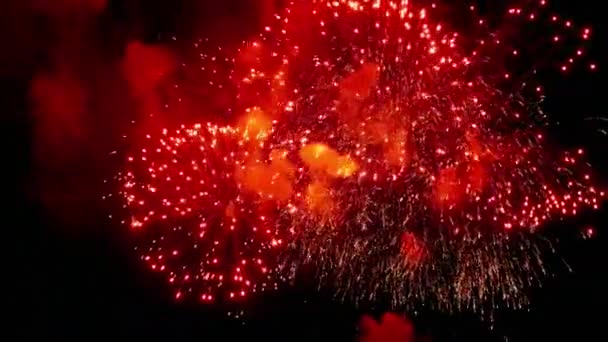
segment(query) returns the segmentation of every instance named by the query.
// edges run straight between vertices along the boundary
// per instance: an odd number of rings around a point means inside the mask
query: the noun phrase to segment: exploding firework
[[[328,217],[319,218],[316,210],[294,210],[290,222],[296,233],[290,245],[296,253],[295,264],[313,262],[322,278],[334,281],[341,293],[361,299],[387,293],[395,306],[428,299],[445,309],[480,309],[498,302],[519,308],[524,302],[526,289],[541,280],[545,273],[541,255],[552,246],[533,236],[536,229],[555,216],[574,215],[585,207],[597,209],[599,198],[605,194],[591,186],[589,168],[582,160],[583,150],[563,153],[550,151],[542,130],[548,119],[539,106],[543,88],[533,78],[537,73],[550,71],[554,64],[532,65],[538,43],[557,57],[563,55],[563,41],[584,43],[592,32],[587,28],[576,29],[570,21],[564,21],[555,35],[537,37],[534,46],[507,30],[490,34],[470,33],[464,37],[433,17],[438,6],[420,7],[408,1],[314,1],[293,3],[259,39],[282,65],[276,76],[284,80],[285,109],[272,137],[278,145],[298,151],[311,142],[334,148],[336,152],[319,157],[323,163],[339,163],[338,154],[352,159],[350,171],[337,179],[327,169],[322,176],[302,157],[311,178],[323,180],[323,208],[330,208]],[[536,6],[506,8],[506,17],[518,25],[544,20],[554,24],[559,19],[542,13],[545,1]],[[583,54],[583,45],[575,47],[557,67],[560,72],[568,72]],[[476,27],[468,31],[488,32],[490,24],[469,14]],[[296,188],[317,187],[319,183],[304,177]]]
[[[314,265],[321,281],[333,281],[340,294],[357,299],[373,299],[386,294],[396,308],[428,301],[445,310],[483,310],[501,303],[518,308],[525,303],[525,292],[546,274],[541,255],[552,247],[535,233],[545,222],[590,208],[597,209],[604,193],[594,188],[583,150],[561,152],[552,150],[542,129],[549,122],[540,105],[543,89],[534,76],[548,71],[569,72],[585,61],[584,44],[592,32],[542,11],[547,3],[505,9],[508,22],[518,26],[549,22],[556,33],[531,39],[478,17],[472,5],[463,15],[472,25],[445,22],[445,5],[420,6],[410,1],[317,1],[292,1],[259,36],[232,53],[221,50],[221,54],[200,53],[201,61],[183,66],[187,76],[177,88],[180,106],[194,103],[201,92],[187,89],[213,89],[209,107],[220,109],[222,122],[231,121],[234,126],[201,125],[149,139],[120,176],[126,206],[131,212],[130,226],[145,245],[137,248],[150,267],[164,272],[184,292],[200,293],[203,300],[213,300],[218,290],[230,298],[260,289],[276,287],[276,281],[307,264]],[[532,63],[548,53],[558,63]],[[595,70],[596,65],[587,61],[587,69]]]
[[[128,224],[140,243],[136,248],[151,269],[165,273],[170,283],[176,287],[176,298],[196,295],[204,302],[214,301],[218,295],[220,300],[243,298],[250,293],[276,287],[278,278],[274,273],[273,249],[281,245],[282,241],[271,218],[275,211],[271,203],[263,198],[251,196],[240,188],[267,190],[266,194],[271,197],[276,194],[280,200],[281,184],[270,186],[260,185],[266,169],[254,163],[255,153],[251,146],[244,143],[242,131],[246,137],[251,131],[228,127],[221,127],[208,124],[183,127],[173,131],[165,129],[158,136],[147,135],[143,147],[134,155],[129,157],[126,169],[119,176],[123,184],[121,193],[131,214]],[[264,167],[282,167],[279,155],[273,165]],[[257,182],[252,185],[251,176],[256,177]]]

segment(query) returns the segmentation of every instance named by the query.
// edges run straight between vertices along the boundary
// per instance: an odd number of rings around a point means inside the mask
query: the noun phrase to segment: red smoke
[[[128,43],[121,66],[123,74],[129,86],[129,92],[136,105],[137,117],[141,120],[137,123],[138,129],[147,130],[151,129],[150,125],[159,129],[166,126],[166,117],[159,115],[162,111],[163,105],[161,95],[159,92],[159,84],[170,74],[175,70],[176,62],[172,53],[165,47],[158,45],[150,45],[144,44],[138,41],[133,41]],[[153,117],[153,120],[142,120],[140,119]],[[170,113],[171,116],[178,113]]]
[[[127,80],[134,94],[140,96],[147,96],[153,91],[161,80],[174,69],[175,62],[171,53],[162,47],[158,46],[146,45],[137,41],[128,43],[123,64],[123,69]]]
[[[360,322],[362,333],[359,339],[359,342],[414,342],[416,339],[414,333],[414,328],[412,323],[406,318],[393,313],[385,313],[379,322],[378,322],[368,315],[363,316]]]
[[[61,14],[83,12],[99,12],[106,8],[107,0],[32,0],[32,6],[34,9],[43,11],[50,14]]]
[[[39,156],[49,162],[55,163],[67,157],[65,152],[81,142],[87,134],[87,130],[83,122],[86,111],[87,95],[80,81],[67,72],[57,71],[49,73],[43,73],[35,77],[32,82],[30,88],[31,97],[33,102],[33,113],[35,120],[35,145]]]

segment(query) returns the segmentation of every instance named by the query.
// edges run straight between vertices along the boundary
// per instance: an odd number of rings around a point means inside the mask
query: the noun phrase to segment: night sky
[[[264,16],[272,12],[271,1],[241,0],[209,1],[95,0],[11,0],[0,3],[0,98],[0,106],[8,136],[3,148],[14,160],[6,160],[5,165],[16,177],[16,197],[4,201],[17,204],[4,224],[5,242],[16,250],[3,262],[9,266],[4,272],[6,282],[15,283],[18,291],[4,293],[16,305],[17,333],[6,341],[110,341],[126,339],[133,341],[216,341],[239,340],[281,341],[356,341],[358,323],[363,313],[378,317],[388,309],[381,304],[373,307],[355,307],[352,303],[333,300],[330,292],[319,291],[310,280],[252,299],[243,308],[246,318],[234,319],[227,315],[242,308],[216,308],[176,302],[164,279],[141,266],[131,248],[128,230],[107,218],[110,207],[100,199],[108,190],[103,181],[116,171],[117,164],[106,155],[120,146],[122,134],[137,117],[137,101],[128,95],[126,81],[117,75],[129,42],[136,40],[150,45],[178,36],[181,42],[204,36],[231,45],[255,32]],[[502,340],[515,341],[596,340],[595,335],[605,336],[606,276],[604,257],[607,245],[605,229],[608,223],[608,210],[606,202],[601,210],[551,225],[548,230],[559,240],[558,251],[573,271],[564,270],[532,293],[529,311],[499,312],[493,325],[474,315],[423,312],[410,316],[418,334],[433,341]],[[604,86],[607,79],[605,14],[599,1],[561,1],[555,9],[578,22],[590,24],[594,29],[593,57],[599,62],[599,71],[593,75],[581,72],[545,81],[548,86],[545,108],[554,123],[549,129],[552,140],[563,147],[584,146],[601,183],[608,184],[608,142],[606,114]],[[60,93],[58,106],[76,114],[43,114],[33,98]],[[45,86],[43,75],[62,75],[66,73],[77,74],[81,83],[61,87]],[[89,92],[85,102],[73,101],[82,88]],[[592,239],[582,238],[586,226],[595,228]],[[14,230],[18,239],[9,238]]]

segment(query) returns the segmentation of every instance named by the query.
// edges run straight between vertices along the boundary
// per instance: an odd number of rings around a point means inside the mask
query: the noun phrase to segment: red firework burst
[[[178,87],[179,105],[196,103],[201,91],[188,92],[183,89],[212,89],[212,107],[235,118],[234,128],[207,124],[148,139],[121,176],[126,207],[131,211],[131,227],[145,243],[137,249],[151,267],[167,273],[169,280],[179,287],[179,296],[187,292],[199,293],[204,301],[215,299],[218,288],[231,299],[253,290],[276,287],[277,268],[285,254],[296,265],[313,261],[322,276],[337,281],[338,287],[361,298],[388,291],[395,305],[406,305],[412,298],[435,299],[446,309],[478,308],[497,299],[518,307],[524,300],[525,289],[544,272],[540,249],[532,240],[537,228],[554,217],[576,214],[584,208],[597,208],[604,193],[593,188],[589,167],[583,161],[584,151],[552,152],[542,130],[548,119],[539,106],[543,88],[532,76],[552,69],[556,65],[531,63],[543,51],[555,56],[559,72],[571,72],[584,57],[584,43],[592,32],[544,13],[545,0],[533,6],[514,6],[506,9],[506,19],[516,27],[538,22],[561,23],[560,34],[534,36],[534,43],[477,16],[473,6],[465,11],[471,25],[462,25],[460,34],[441,14],[446,5],[420,6],[408,1],[293,1],[255,40],[247,42],[233,54],[224,51],[224,57],[200,53],[201,61],[184,66],[185,84]],[[587,69],[597,69],[591,61]]]
[[[127,167],[121,177],[123,183],[122,194],[131,213],[130,226],[140,243],[137,247],[142,259],[154,270],[165,273],[170,283],[176,286],[176,298],[193,293],[203,301],[214,301],[220,293],[226,300],[244,297],[250,293],[276,287],[274,269],[273,250],[283,242],[272,222],[273,206],[241,190],[239,174],[252,157],[237,130],[229,127],[195,125],[187,128],[183,126],[175,131],[163,130],[159,136],[147,135],[142,148],[128,159]]]

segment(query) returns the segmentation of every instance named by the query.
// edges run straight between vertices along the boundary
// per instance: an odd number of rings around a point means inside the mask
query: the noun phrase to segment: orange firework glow
[[[349,156],[341,155],[336,151],[326,145],[318,143],[304,145],[299,151],[299,155],[303,162],[309,167],[312,172],[322,172],[333,177],[342,177],[344,178],[352,176],[357,169],[357,164]]]
[[[309,184],[306,190],[306,204],[309,210],[316,215],[328,217],[330,216],[334,208],[333,207],[330,190],[328,189],[327,185],[320,181],[316,181],[310,184]]]
[[[270,154],[276,156],[271,159],[270,164],[255,163],[255,162],[243,165],[236,173],[236,178],[241,184],[244,189],[250,191],[257,193],[264,198],[271,200],[277,200],[283,202],[287,200],[292,196],[293,188],[294,166],[285,156],[285,152],[278,150]]]
[[[272,128],[272,122],[264,113],[260,108],[254,108],[252,109],[247,109],[246,115],[242,117],[237,126],[242,133],[244,140],[263,140],[267,138]]]

